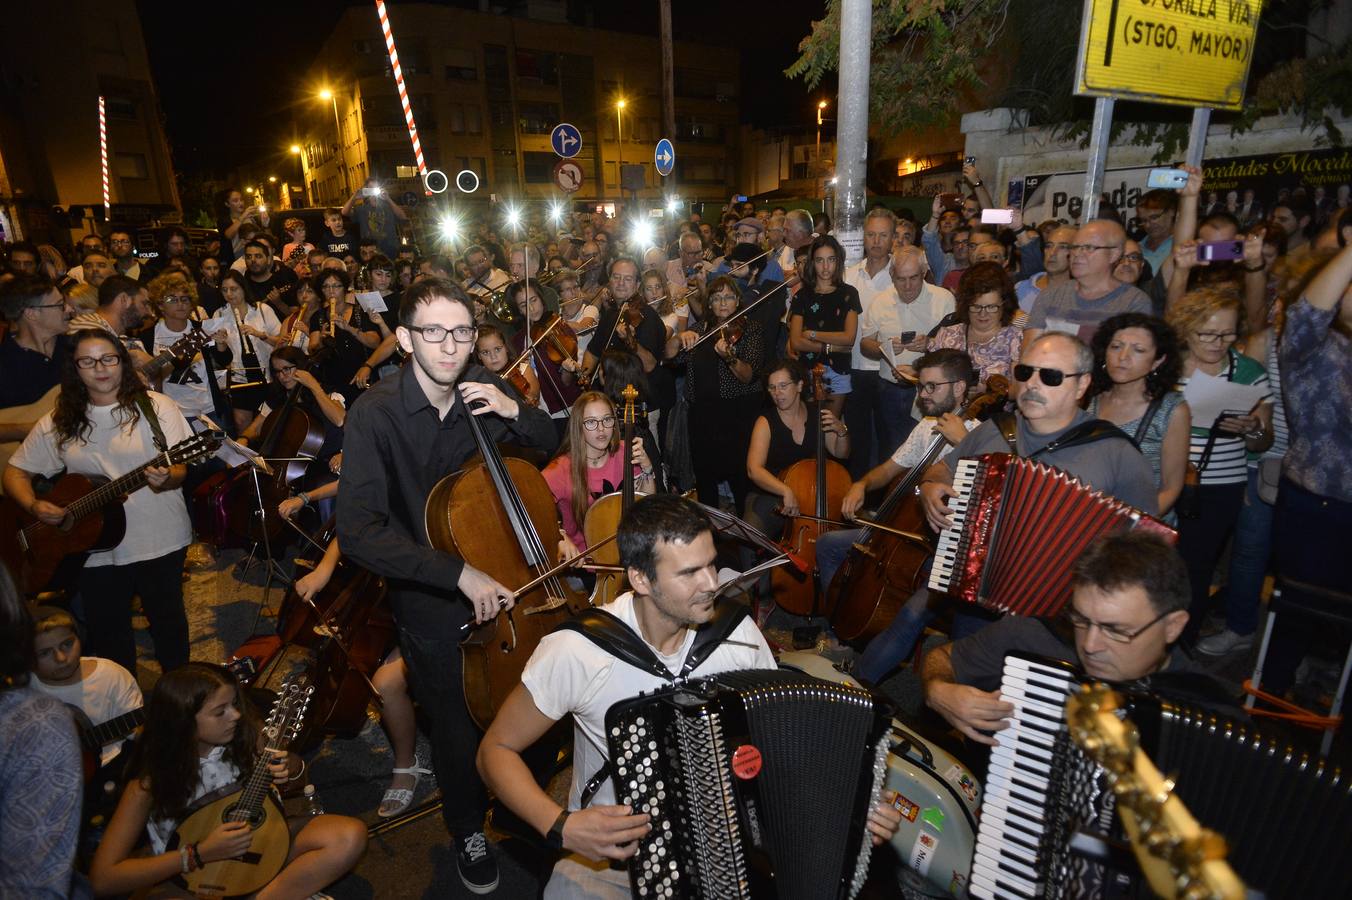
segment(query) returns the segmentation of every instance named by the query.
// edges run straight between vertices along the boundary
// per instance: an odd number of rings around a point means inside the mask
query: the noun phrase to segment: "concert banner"
[[[1346,148],[1323,148],[1260,155],[1207,159],[1203,161],[1204,183],[1199,213],[1204,216],[1219,211],[1230,211],[1246,227],[1265,218],[1271,209],[1290,197],[1305,197],[1315,209],[1315,227],[1320,227],[1352,203],[1352,151]],[[1082,171],[1031,175],[1010,180],[1010,199],[1022,196],[1025,220],[1032,223],[1056,218],[1079,225],[1085,176]],[[1111,203],[1129,220],[1133,218],[1137,201],[1148,189],[1146,182],[1152,167],[1106,169],[1102,188]]]

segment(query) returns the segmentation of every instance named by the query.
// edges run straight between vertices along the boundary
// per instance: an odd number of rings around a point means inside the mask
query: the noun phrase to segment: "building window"
[[[682,181],[686,183],[711,184],[720,184],[726,182],[724,160],[697,159],[693,160],[689,160],[683,164],[682,173]]]
[[[395,165],[396,179],[411,179],[419,177],[419,173],[417,167],[413,165]]]
[[[557,104],[536,102],[521,102],[518,107],[518,114],[521,132],[529,134],[549,134],[559,122],[559,109]]]
[[[523,152],[523,166],[525,182],[529,184],[547,184],[553,181],[553,169],[558,159],[553,153],[543,152]]]
[[[683,116],[677,118],[675,140],[708,143],[719,143],[723,141],[724,130],[721,123],[707,118],[695,116]]]
[[[106,96],[105,101],[105,114],[110,118],[130,120],[135,120],[137,116],[136,102],[131,98],[123,96]]]
[[[557,86],[559,82],[557,54],[518,48],[516,52],[516,76],[519,82],[531,85],[540,85]]]
[[[445,51],[445,76],[447,80],[472,81],[477,80],[477,66],[474,51],[469,49],[452,48]]]
[[[149,179],[149,174],[147,160],[144,154],[136,153],[124,153],[120,152],[113,155],[113,170],[118,177],[124,179]]]
[[[450,104],[450,122],[451,132],[455,134],[482,134],[482,116],[480,108],[477,104]]]

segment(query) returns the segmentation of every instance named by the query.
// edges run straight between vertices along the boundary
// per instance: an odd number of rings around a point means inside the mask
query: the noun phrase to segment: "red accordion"
[[[955,524],[940,534],[928,588],[1003,612],[1034,616],[1055,616],[1071,596],[1070,580],[1073,563],[1093,540],[1104,533],[1140,529],[1157,533],[1173,544],[1178,534],[1164,522],[1091,488],[1060,469],[1007,454],[988,454],[958,461],[953,486],[959,495],[949,501]]]

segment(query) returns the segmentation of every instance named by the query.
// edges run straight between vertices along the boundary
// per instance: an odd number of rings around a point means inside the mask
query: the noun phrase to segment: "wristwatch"
[[[563,831],[565,823],[572,812],[564,808],[556,819],[545,837],[545,843],[551,849],[559,850],[563,848]]]

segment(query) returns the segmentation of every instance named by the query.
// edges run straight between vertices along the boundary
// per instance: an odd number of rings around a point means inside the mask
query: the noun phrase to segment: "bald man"
[[[1129,312],[1152,313],[1149,296],[1134,286],[1120,282],[1113,275],[1114,268],[1123,255],[1127,236],[1121,225],[1109,220],[1096,219],[1078,228],[1070,248],[1069,268],[1072,282],[1043,289],[1033,306],[1024,333],[1023,346],[1026,350],[1043,331],[1060,331],[1075,335],[1088,343],[1101,322],[1112,316]]]

